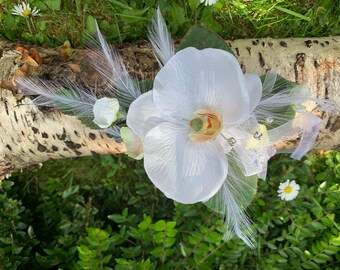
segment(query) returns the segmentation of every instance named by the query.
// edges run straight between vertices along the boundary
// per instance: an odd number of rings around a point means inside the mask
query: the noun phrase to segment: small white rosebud
[[[123,140],[128,151],[128,156],[137,160],[139,160],[143,158],[143,146],[141,140],[130,128],[126,127],[122,127],[120,130],[120,134]]]
[[[119,111],[119,103],[117,99],[115,98],[111,98],[103,97],[105,98],[98,99],[95,103],[93,107],[93,110],[94,118],[93,122],[101,128],[106,128],[110,126],[111,124],[117,120],[117,115]]]

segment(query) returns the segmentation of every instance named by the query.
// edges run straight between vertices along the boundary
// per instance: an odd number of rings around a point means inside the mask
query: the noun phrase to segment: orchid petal
[[[150,91],[144,94],[143,94],[130,105],[127,117],[127,124],[143,141],[147,132],[154,127],[163,121],[160,113],[155,106],[152,99],[152,91]]]
[[[219,189],[223,183],[227,173],[227,164],[222,148],[213,141],[202,143],[194,143],[189,139],[187,127],[168,122],[163,122],[147,133],[144,145],[144,161],[145,169],[150,179],[167,197],[179,202],[187,204],[205,201],[212,197]]]
[[[163,114],[172,116],[178,119],[191,119],[192,113],[199,109],[211,109],[221,114],[224,124],[229,125],[236,124],[248,116],[249,112],[249,98],[245,79],[239,64],[233,55],[223,50],[209,48],[204,50],[200,50],[190,47],[178,52],[172,57],[156,76],[154,83],[154,92],[153,97],[155,105]]]

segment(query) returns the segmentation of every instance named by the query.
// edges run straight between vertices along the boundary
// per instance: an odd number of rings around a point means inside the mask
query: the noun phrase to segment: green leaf
[[[188,32],[184,37],[178,47],[177,51],[179,51],[185,48],[190,47],[194,47],[198,49],[202,50],[206,48],[213,48],[220,49],[233,53],[230,48],[223,39],[214,33],[198,25],[196,25],[188,31]]]
[[[108,215],[108,219],[115,221],[117,223],[125,223],[127,221],[126,218],[119,214],[111,214],[113,215]]]
[[[54,11],[59,11],[60,9],[61,4],[61,0],[45,0],[44,2],[48,7],[50,9]]]
[[[198,0],[189,0],[188,3],[191,10],[196,10],[200,4],[200,1]]]
[[[36,23],[36,27],[39,31],[43,32],[46,28],[46,23],[44,21],[40,21]]]
[[[303,268],[308,269],[320,269],[318,265],[311,261],[308,261],[302,264],[302,266]]]
[[[12,246],[12,253],[17,254],[18,254],[22,251],[23,247],[19,246],[21,247],[17,246]]]
[[[325,263],[327,261],[333,260],[331,259],[333,258],[328,255],[323,253],[321,253],[319,254],[314,258],[313,259],[315,262],[321,264],[321,263]]]
[[[297,247],[291,247],[291,248],[294,252],[296,254],[299,256],[303,254],[303,252],[301,251],[302,250]]]
[[[270,249],[275,250],[277,249],[277,246],[271,242],[268,242],[267,245]]]
[[[163,250],[163,248],[161,247],[157,247],[151,251],[151,253],[154,257],[158,258],[162,256]]]
[[[145,220],[143,221],[138,224],[138,228],[139,228],[144,231],[148,229],[149,225]]]
[[[171,222],[167,222],[166,225],[167,229],[172,228],[174,228],[176,225],[176,221],[169,221]]]
[[[311,223],[311,226],[316,230],[322,230],[326,228],[322,223],[315,221]]]
[[[215,231],[213,231],[209,233],[205,238],[206,241],[210,243],[216,243],[220,241],[221,239],[221,235]]]
[[[287,258],[288,258],[288,257],[287,253],[282,250],[278,250],[278,252],[282,257]]]
[[[176,229],[168,228],[167,227],[166,234],[167,236],[171,237],[175,237],[177,233],[177,230]]]
[[[163,232],[159,232],[155,234],[154,237],[155,242],[159,244],[162,243],[165,237],[164,233]]]
[[[86,28],[88,32],[92,35],[96,32],[96,22],[93,16],[90,15],[86,17]]]
[[[177,4],[176,3],[172,3],[171,13],[172,17],[174,23],[179,26],[185,23],[186,21],[185,12],[183,8]]]
[[[151,226],[153,230],[158,231],[164,231],[166,227],[166,222],[164,220],[160,220],[158,221],[154,224]]]
[[[122,216],[126,218],[128,215],[128,208],[124,208],[124,210],[122,212]]]
[[[63,190],[62,197],[64,199],[65,199],[76,193],[78,193],[79,189],[79,185],[75,185],[77,186],[71,186],[64,191]]]
[[[167,247],[167,248],[172,246],[176,241],[176,238],[166,238],[165,243],[165,247]]]
[[[78,252],[82,255],[88,255],[90,252],[89,248],[87,246],[83,245],[82,245],[78,247],[77,248]]]
[[[114,6],[129,10],[132,10],[132,8],[126,4],[121,2],[122,1],[112,0],[108,0],[108,2],[112,3]]]

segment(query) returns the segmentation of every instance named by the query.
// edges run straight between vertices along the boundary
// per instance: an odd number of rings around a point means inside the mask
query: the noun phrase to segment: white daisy
[[[289,178],[286,182],[282,183],[279,185],[279,189],[278,191],[279,195],[278,196],[282,199],[280,200],[285,200],[287,201],[295,199],[299,192],[300,188],[300,186],[294,181],[296,180],[289,180]]]
[[[214,4],[218,1],[216,0],[200,0],[200,2],[205,4],[207,6],[213,5]]]
[[[32,10],[29,3],[22,2],[22,4],[15,5],[12,10],[12,14],[15,15],[21,16],[27,18],[33,16],[39,16],[39,12],[40,10],[35,7],[34,6],[33,10]]]

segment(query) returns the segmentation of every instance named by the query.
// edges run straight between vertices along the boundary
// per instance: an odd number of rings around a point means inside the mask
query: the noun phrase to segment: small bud
[[[128,151],[128,156],[137,160],[139,160],[143,158],[143,147],[142,143],[140,139],[130,128],[126,127],[122,127],[120,130],[120,134],[123,140]]]
[[[117,115],[119,111],[119,104],[117,99],[104,97],[105,98],[98,99],[95,103],[93,107],[93,110],[94,118],[93,122],[101,128],[106,128],[110,126],[111,124],[117,120]]]

